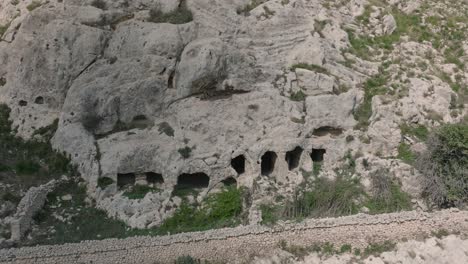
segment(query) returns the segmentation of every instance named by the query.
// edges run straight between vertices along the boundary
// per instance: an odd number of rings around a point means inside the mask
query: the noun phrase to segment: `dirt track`
[[[424,236],[441,229],[464,233],[468,233],[468,211],[446,210],[432,213],[414,212],[407,212],[372,216],[368,215],[358,215],[338,218],[318,219],[312,219],[299,223],[280,225],[271,228],[260,226],[248,226],[174,235],[161,237],[138,237],[119,240],[115,239],[110,239],[99,241],[86,241],[76,244],[69,244],[54,246],[42,246],[5,250],[0,250],[0,263],[142,263],[170,263],[179,256],[185,255],[213,261],[234,262],[248,261],[254,255],[268,255],[283,240],[295,245],[307,246],[316,243],[330,242],[336,245],[350,244],[354,247],[364,247],[370,242],[377,242],[387,240],[413,239]]]

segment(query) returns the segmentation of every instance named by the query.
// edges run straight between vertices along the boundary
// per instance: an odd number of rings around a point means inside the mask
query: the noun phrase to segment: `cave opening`
[[[208,187],[210,179],[205,173],[195,173],[191,174],[186,173],[179,175],[177,182],[177,188],[180,189],[186,189],[191,188],[189,189],[198,188],[204,188]]]
[[[38,104],[44,104],[44,98],[42,96],[38,96],[35,100],[35,103]]]
[[[245,159],[244,155],[240,155],[231,160],[231,165],[238,174],[241,174],[245,172]]]
[[[225,186],[237,186],[237,180],[235,178],[231,177],[228,178],[223,180],[222,182],[224,185]]]
[[[290,171],[296,169],[299,165],[301,157],[303,150],[301,147],[296,147],[295,149],[287,152],[285,158],[288,164],[288,168]]]
[[[261,174],[265,176],[269,176],[274,170],[275,164],[277,158],[277,154],[276,153],[271,151],[268,151],[262,156],[261,161]]]
[[[164,178],[163,180],[162,174],[151,172],[147,172],[146,174],[145,172],[146,178],[146,182],[147,180],[148,184],[160,184],[164,183]]]
[[[123,187],[129,185],[134,185],[136,181],[136,175],[133,173],[127,173],[125,174],[118,174],[117,177],[117,183],[118,187]]]
[[[322,162],[324,159],[324,155],[326,152],[326,150],[324,149],[312,149],[311,156],[312,161],[315,162]]]

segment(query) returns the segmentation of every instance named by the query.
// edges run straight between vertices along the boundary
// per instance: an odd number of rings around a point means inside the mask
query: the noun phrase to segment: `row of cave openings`
[[[275,166],[277,158],[278,157],[276,153],[272,151],[268,151],[261,157],[261,175],[268,176],[273,173]],[[288,171],[292,171],[298,168],[300,164],[302,154],[304,150],[300,147],[296,147],[296,148],[290,151],[286,152],[285,159],[288,165]],[[313,162],[317,162],[319,163],[323,162],[326,151],[325,149],[312,149],[312,152],[310,153],[310,157]]]
[[[175,189],[194,189],[207,188],[209,185],[210,179],[208,175],[200,172],[201,173],[191,173],[193,174],[186,173],[179,175]],[[278,155],[272,151],[266,151],[261,158],[261,175],[268,176],[273,173]],[[301,158],[303,151],[302,147],[296,147],[296,148],[286,153],[285,159],[288,165],[288,169],[291,171],[299,167]],[[137,178],[136,174],[132,173],[128,173],[124,174],[118,174],[117,181],[118,188],[122,188],[129,185],[135,185]],[[245,173],[245,168],[246,160],[244,155],[239,155],[231,160],[231,166],[239,175]],[[164,183],[164,179],[161,174],[152,172],[146,172],[144,176],[147,184],[152,185],[160,185]],[[322,162],[324,159],[325,149],[313,149],[309,156],[313,162]],[[221,182],[226,186],[236,185],[237,183],[236,178],[230,177]]]

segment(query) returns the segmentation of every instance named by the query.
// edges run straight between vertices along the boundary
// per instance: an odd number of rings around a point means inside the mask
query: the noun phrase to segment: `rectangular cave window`
[[[245,157],[242,155],[240,155],[231,160],[231,165],[238,174],[241,174],[245,172]]]
[[[204,188],[208,187],[210,179],[205,173],[194,173],[192,174],[182,174],[178,177],[177,184],[176,188]]]
[[[145,172],[146,178],[146,182],[147,180],[148,184],[160,184],[164,183],[164,178],[163,180],[162,174],[151,172],[147,172],[146,174]]]
[[[118,174],[117,177],[117,183],[118,187],[123,187],[129,185],[134,185],[136,180],[136,177],[134,173],[128,173],[126,174]]]
[[[311,157],[312,161],[317,162],[322,162],[324,159],[324,155],[326,152],[326,150],[324,149],[313,149],[311,155]]]
[[[277,158],[277,154],[276,153],[271,151],[268,151],[262,156],[261,161],[261,174],[265,176],[269,176],[274,170],[275,164]]]
[[[296,169],[299,165],[301,157],[303,150],[301,147],[296,147],[295,149],[286,153],[286,157],[285,158],[288,164],[288,168],[290,171]]]

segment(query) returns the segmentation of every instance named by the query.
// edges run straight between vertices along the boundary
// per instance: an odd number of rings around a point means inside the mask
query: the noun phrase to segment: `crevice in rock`
[[[344,131],[340,128],[337,128],[329,126],[324,126],[313,130],[313,135],[316,136],[320,137],[329,135],[334,136],[338,136],[342,134],[343,132]]]

